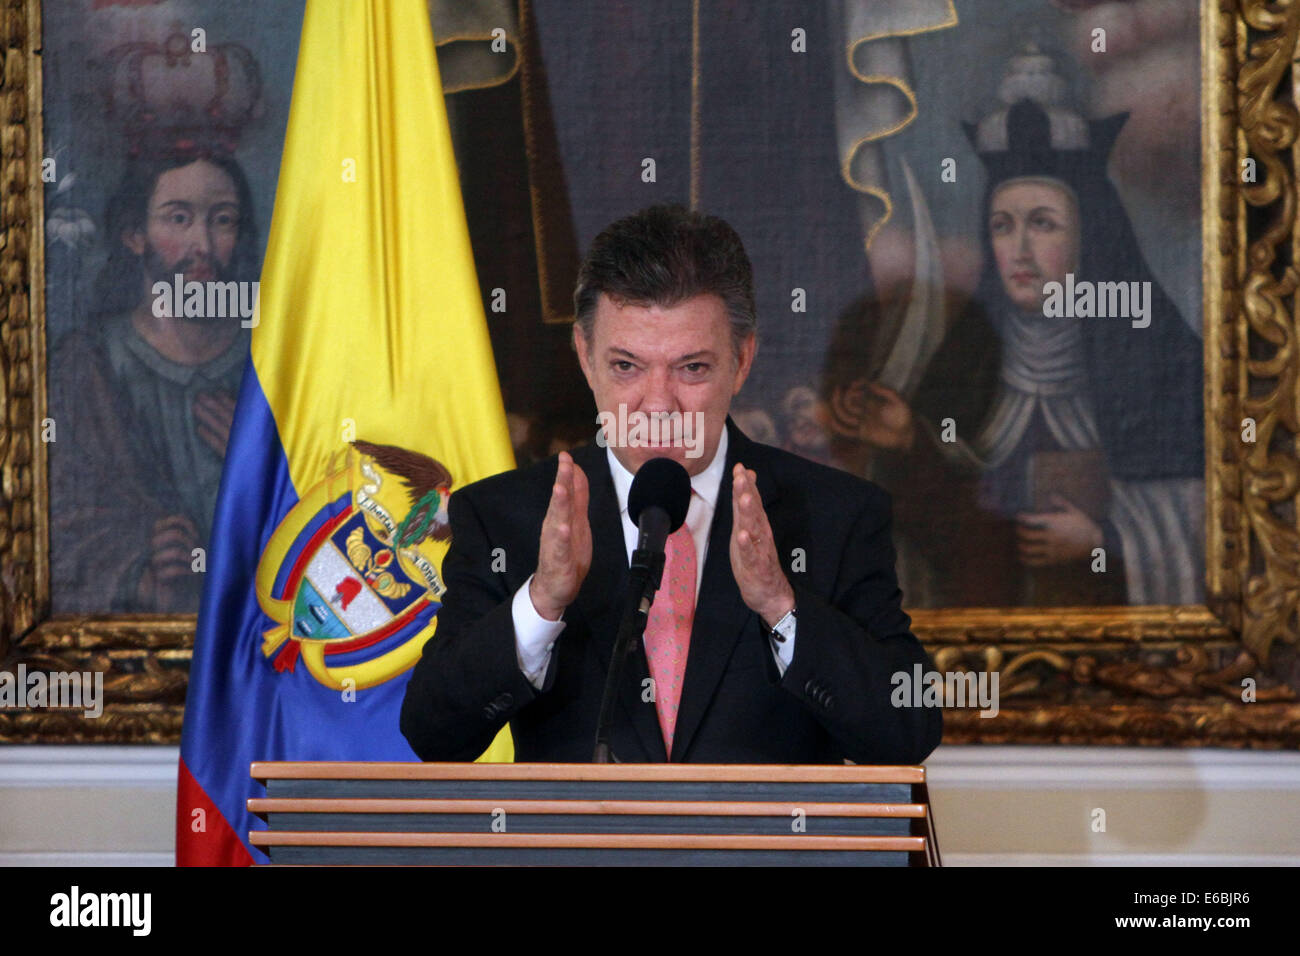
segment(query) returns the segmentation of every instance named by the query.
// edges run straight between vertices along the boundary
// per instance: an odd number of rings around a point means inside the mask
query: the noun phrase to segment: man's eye
[[[623,360],[618,360],[613,363],[613,367],[618,371],[623,372],[631,370],[634,366],[629,361]]]
[[[709,367],[707,363],[699,362],[693,362],[684,366],[684,369],[691,374],[700,374],[707,371]]]

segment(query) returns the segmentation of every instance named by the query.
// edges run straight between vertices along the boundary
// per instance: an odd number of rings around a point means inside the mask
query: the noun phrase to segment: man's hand
[[[1084,512],[1066,499],[1054,493],[1049,501],[1061,510],[1039,513],[1023,513],[1017,516],[1019,526],[1017,530],[1019,557],[1022,563],[1032,567],[1038,567],[1062,564],[1090,557],[1093,549],[1103,546],[1103,529]]]
[[[236,403],[235,397],[227,392],[199,392],[195,398],[193,408],[197,432],[200,438],[224,459],[233,422]]]
[[[733,469],[732,502],[733,511],[730,544],[730,559],[734,577],[746,605],[760,616],[766,626],[770,627],[795,606],[794,592],[781,567],[770,526],[756,486],[756,474],[737,462]]]
[[[915,426],[913,413],[906,401],[896,392],[882,385],[858,379],[846,387],[837,387],[831,397],[829,407],[830,427],[838,433],[851,436],[878,448],[909,452],[915,441]]]
[[[137,585],[136,598],[143,608],[165,612],[192,609],[185,607],[193,598],[197,576],[192,567],[193,549],[198,546],[198,530],[190,518],[180,513],[157,520],[151,530],[150,542],[151,558]]]
[[[547,512],[543,522],[539,546],[538,565],[529,587],[529,596],[535,608],[544,619],[557,620],[576,597],[592,563],[592,544],[588,513],[588,485],[586,475],[567,452],[560,452],[556,478]]]

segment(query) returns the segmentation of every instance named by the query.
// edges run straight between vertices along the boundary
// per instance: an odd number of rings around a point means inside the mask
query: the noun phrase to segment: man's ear
[[[577,354],[581,368],[589,386],[592,387],[592,375],[591,360],[587,341],[580,325],[575,321],[573,325],[572,338],[572,343],[574,350]]]
[[[733,395],[738,394],[750,372],[757,352],[758,342],[756,333],[750,333],[741,346]]]
[[[138,256],[142,256],[146,248],[146,238],[144,232],[138,229],[132,229],[130,230],[124,230],[121,235],[121,242],[131,251]]]

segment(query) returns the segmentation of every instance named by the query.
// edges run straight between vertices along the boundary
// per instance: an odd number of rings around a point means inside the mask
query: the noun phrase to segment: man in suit
[[[606,428],[599,442],[459,489],[448,502],[453,541],[442,565],[448,592],[435,631],[408,683],[400,729],[422,760],[473,760],[509,721],[518,761],[588,761],[637,531],[626,511],[631,478],[646,459],[676,458],[691,476],[692,496],[685,524],[668,539],[663,582],[649,616],[645,637],[625,666],[609,740],[621,762],[800,763],[917,763],[939,744],[942,722],[938,709],[891,706],[892,675],[930,664],[903,611],[894,568],[889,495],[869,482],[746,438],[727,413],[747,376],[757,348],[751,268],[738,236],[724,221],[674,206],[658,206],[621,220],[597,237],[579,275],[573,344],[601,415],[672,420],[677,430],[654,445]]]

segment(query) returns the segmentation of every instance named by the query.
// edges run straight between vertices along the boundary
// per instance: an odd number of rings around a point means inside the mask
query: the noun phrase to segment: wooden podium
[[[268,854],[273,864],[324,865],[799,865],[936,866],[941,864],[922,766],[622,764],[356,763],[254,762],[250,774],[266,786],[267,797],[248,799],[248,810],[268,822],[268,829],[251,831],[250,842]]]

